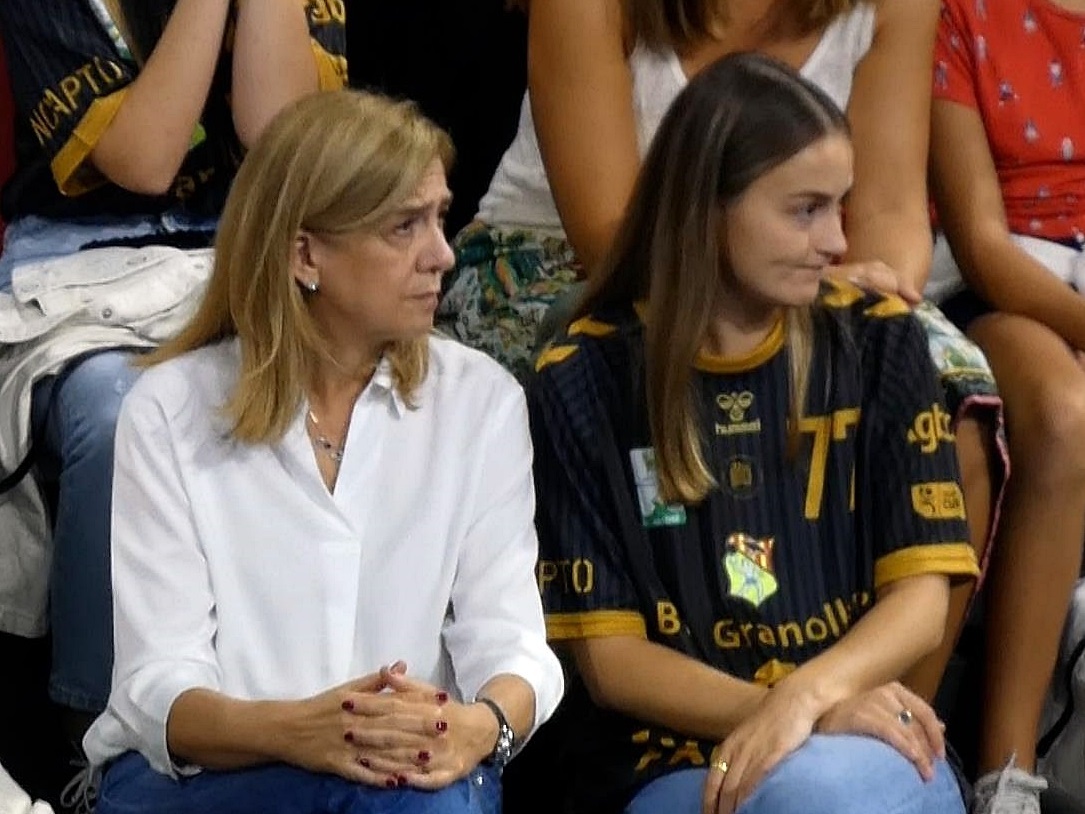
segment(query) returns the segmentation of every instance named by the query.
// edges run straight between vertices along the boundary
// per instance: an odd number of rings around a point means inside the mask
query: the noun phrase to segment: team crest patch
[[[726,466],[726,476],[722,480],[721,485],[724,490],[733,497],[742,499],[754,496],[760,487],[760,475],[755,458],[739,455],[728,460]]]
[[[684,525],[686,521],[685,507],[680,504],[667,504],[661,501],[654,448],[637,448],[629,451],[643,525],[648,528],[653,528]]]
[[[728,577],[730,586],[730,595],[744,600],[755,606],[759,606],[776,593],[778,585],[773,566],[774,538],[756,538],[740,532],[731,534],[727,539],[725,545],[725,552],[722,562],[724,570]]]

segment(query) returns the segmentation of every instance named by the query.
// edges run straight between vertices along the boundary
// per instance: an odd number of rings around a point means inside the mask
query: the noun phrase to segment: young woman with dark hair
[[[1005,472],[996,433],[1001,417],[995,384],[981,352],[929,303],[918,300],[929,271],[932,244],[926,176],[929,129],[931,58],[939,4],[934,0],[533,0],[519,3],[528,10],[528,85],[517,133],[480,204],[477,219],[456,237],[457,268],[450,276],[438,318],[439,327],[494,356],[523,380],[528,374],[541,325],[560,322],[549,309],[556,301],[567,312],[578,288],[598,270],[628,201],[639,167],[664,114],[684,85],[717,58],[738,51],[755,51],[780,59],[828,94],[848,114],[855,154],[855,179],[846,204],[847,252],[826,267],[826,274],[869,289],[902,294],[924,324],[945,391],[962,470],[972,544],[981,559],[987,549]],[[946,640],[908,679],[924,697],[934,697],[972,595],[971,586],[954,590]]]
[[[826,268],[847,250],[840,210],[856,174],[847,120],[828,96],[784,65],[763,55],[731,55],[695,75],[666,115],[645,160],[614,242],[569,327],[539,356],[537,378],[529,389],[541,552],[538,570],[550,639],[568,646],[577,670],[567,701],[565,769],[572,811],[885,814],[964,811],[962,794],[945,757],[942,727],[930,705],[900,681],[943,640],[952,583],[970,584],[979,571],[968,537],[953,434],[922,326],[898,296],[868,295],[850,283],[824,281]]]

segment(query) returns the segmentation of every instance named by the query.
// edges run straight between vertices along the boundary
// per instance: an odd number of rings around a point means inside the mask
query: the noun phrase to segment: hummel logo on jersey
[[[753,407],[755,398],[752,392],[748,391],[720,393],[716,399],[717,407],[726,414],[727,423],[716,422],[715,429],[716,435],[723,436],[757,433],[761,431],[761,420],[756,418],[747,420],[747,414]]]

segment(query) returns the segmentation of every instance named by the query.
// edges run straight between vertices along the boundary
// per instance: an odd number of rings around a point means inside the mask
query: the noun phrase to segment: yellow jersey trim
[[[538,356],[535,363],[535,371],[539,372],[549,365],[556,364],[564,361],[575,353],[579,348],[574,345],[560,345],[556,346],[547,346]]]
[[[346,87],[348,79],[348,64],[345,57],[331,54],[317,41],[311,40],[312,49],[315,57],[318,73],[318,83],[320,91],[329,91],[340,90]]]
[[[595,320],[590,317],[584,317],[571,323],[568,328],[567,333],[570,336],[584,335],[595,338],[599,338],[608,336],[612,334],[617,330],[615,326],[608,323]]]
[[[973,548],[965,542],[928,545],[919,545],[899,550],[880,558],[875,565],[875,589],[880,588],[889,583],[912,576],[931,573],[940,573],[952,576],[979,577],[980,571]]]
[[[847,308],[865,297],[865,293],[857,286],[849,282],[832,278],[826,278],[825,282],[834,290],[823,295],[820,299],[822,305],[833,308]]]
[[[108,95],[94,100],[68,139],[51,162],[51,170],[60,192],[65,196],[74,197],[93,190],[106,182],[106,178],[86,161],[114,119],[126,95],[126,88]]]
[[[896,295],[885,295],[880,301],[864,310],[863,315],[876,318],[889,318],[909,314],[913,311],[911,308],[903,299]]]
[[[696,368],[705,372],[723,374],[743,373],[761,366],[775,355],[783,348],[786,330],[784,321],[781,317],[775,324],[766,338],[749,354],[739,357],[725,357],[699,352],[693,364]]]
[[[763,664],[756,672],[753,679],[754,683],[765,687],[770,688],[789,675],[797,669],[797,664],[789,662],[782,662],[777,659],[771,659]]]
[[[559,613],[547,614],[545,618],[548,640],[562,640],[592,638],[611,636],[634,636],[647,639],[647,627],[643,616],[636,611],[613,610],[602,610],[574,613]]]

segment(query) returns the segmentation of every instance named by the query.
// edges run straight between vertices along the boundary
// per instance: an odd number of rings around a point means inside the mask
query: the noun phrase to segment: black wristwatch
[[[476,697],[475,702],[485,704],[494,714],[498,722],[498,733],[495,745],[490,755],[485,762],[494,767],[500,772],[511,759],[515,738],[515,734],[500,706],[491,699],[484,697]]]

